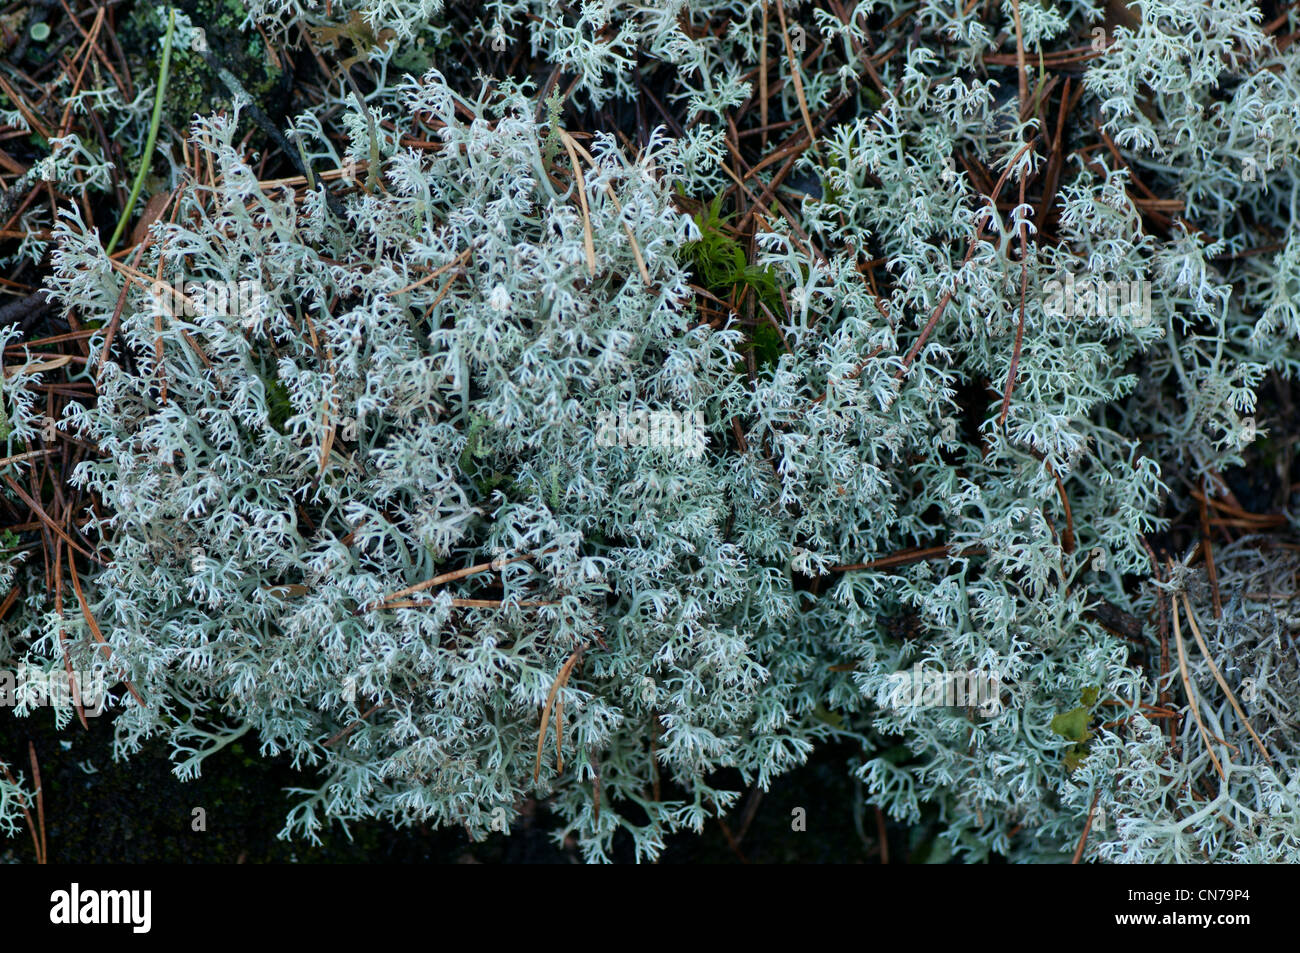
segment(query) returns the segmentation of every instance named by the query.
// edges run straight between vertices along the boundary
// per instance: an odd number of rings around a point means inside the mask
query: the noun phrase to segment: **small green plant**
[[[771,268],[750,264],[740,243],[726,232],[727,217],[721,214],[722,195],[718,195],[694,217],[700,238],[686,244],[684,253],[697,270],[705,287],[717,293],[737,296],[747,290],[770,309],[781,309],[781,301],[775,274]]]
[[[1081,704],[1067,712],[1053,716],[1050,725],[1052,732],[1074,743],[1065,754],[1063,762],[1068,772],[1072,772],[1082,763],[1088,752],[1088,743],[1093,734],[1089,727],[1098,698],[1099,689],[1092,687],[1083,690],[1081,694]]]

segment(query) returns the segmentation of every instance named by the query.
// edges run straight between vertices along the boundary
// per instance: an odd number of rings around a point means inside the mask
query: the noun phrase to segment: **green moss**
[[[1061,737],[1074,743],[1064,756],[1064,764],[1070,773],[1080,766],[1089,753],[1089,743],[1092,736],[1090,725],[1092,718],[1092,711],[1098,700],[1100,692],[1099,687],[1086,687],[1081,692],[1081,705],[1067,712],[1055,715],[1050,724],[1051,731]]]
[[[284,384],[277,379],[273,378],[266,381],[267,387],[267,400],[269,421],[272,427],[280,433],[284,435],[287,421],[292,414],[292,406],[288,390]]]
[[[257,103],[264,106],[275,87],[280,83],[283,71],[273,64],[261,35],[256,30],[240,28],[248,12],[238,0],[179,0],[175,8],[187,16],[194,27],[203,29],[209,46],[216,59],[237,77]],[[173,52],[164,113],[165,121],[177,130],[188,130],[194,115],[230,109],[232,97],[229,91],[200,54],[189,49],[177,48]],[[123,49],[150,52],[132,68],[138,78],[156,76],[161,49],[158,39],[165,27],[165,11],[158,7],[139,5],[121,32]]]
[[[739,302],[749,293],[772,314],[782,314],[784,309],[773,269],[750,264],[740,243],[724,230],[728,216],[721,215],[721,194],[694,217],[701,238],[686,245],[683,253],[694,267],[702,285],[718,297]],[[780,336],[770,323],[760,321],[751,329],[747,346],[753,349],[758,366],[772,366],[783,350]]]

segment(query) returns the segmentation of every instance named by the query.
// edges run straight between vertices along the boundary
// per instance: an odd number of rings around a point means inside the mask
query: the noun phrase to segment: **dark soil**
[[[292,769],[283,759],[262,759],[250,735],[206,760],[201,778],[183,783],[173,775],[166,745],[149,745],[126,761],[110,761],[111,718],[91,719],[89,733],[75,726],[56,732],[49,710],[23,720],[0,714],[0,758],[30,778],[29,740],[34,744],[41,771],[49,862],[57,863],[582,863],[576,843],[557,844],[552,832],[562,825],[542,801],[522,804],[523,817],[512,832],[475,844],[462,829],[398,828],[378,821],[322,830],[322,845],[276,838],[295,799],[287,789],[310,787],[312,777]],[[699,836],[689,831],[669,838],[661,863],[840,863],[879,863],[877,816],[846,768],[856,752],[849,746],[822,748],[806,766],[777,780],[766,794],[742,796],[725,825],[712,821]],[[889,824],[891,861],[928,860],[933,846],[911,833]],[[0,860],[29,862],[34,858],[31,838],[25,835],[0,843]],[[616,860],[634,861],[630,839],[615,841]],[[794,831],[797,807],[806,811],[806,830]],[[196,807],[204,810],[206,830],[194,831]],[[739,778],[723,778],[740,790]]]

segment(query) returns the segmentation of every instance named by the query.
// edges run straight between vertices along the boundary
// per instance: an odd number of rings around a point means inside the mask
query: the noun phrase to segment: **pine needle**
[[[573,167],[583,216],[584,230],[584,248],[590,273],[593,278],[596,274],[597,270],[594,245],[593,233],[585,187],[585,183],[574,141],[570,135],[562,129],[556,129],[563,142],[570,157]]]
[[[1226,783],[1226,774],[1212,747],[1211,737],[1202,720],[1199,710],[1199,699],[1189,676],[1184,645],[1181,633],[1177,601],[1172,599],[1174,632],[1181,678],[1188,697],[1189,706],[1203,739],[1208,753],[1220,778]]]
[[[534,779],[535,783],[539,778],[545,739],[552,712],[555,708],[558,694],[567,682],[583,650],[581,644],[571,655],[562,667],[554,680],[543,708],[538,740]],[[559,734],[562,724],[562,707],[557,722],[557,770],[562,770],[563,766],[562,758],[559,754],[561,742]]]
[[[1188,595],[1184,592],[1182,598],[1194,636],[1216,680],[1225,693],[1230,703],[1268,763],[1273,761],[1238,702],[1236,697],[1223,678],[1217,665],[1210,654],[1208,647],[1200,631]]]

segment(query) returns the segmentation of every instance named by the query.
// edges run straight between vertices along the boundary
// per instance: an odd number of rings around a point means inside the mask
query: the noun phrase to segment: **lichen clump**
[[[1291,224],[1300,176],[1300,52],[1247,1],[1143,0],[1118,21],[1085,0],[910,4],[493,2],[474,6],[360,0],[322,11],[292,2],[251,4],[251,18],[278,39],[300,18],[324,46],[365,65],[288,124],[303,176],[260,181],[242,144],[246,104],[194,121],[189,148],[202,177],[175,169],[175,200],[128,271],[107,261],[98,229],[72,204],[57,223],[50,290],[89,325],[96,399],[72,403],[58,426],[95,446],[73,481],[102,502],[85,528],[103,542],[84,616],[30,615],[6,628],[0,647],[49,668],[68,652],[118,683],[117,748],[128,753],[156,734],[172,742],[181,777],[197,774],[205,756],[251,731],[264,755],[287,754],[315,783],[296,794],[284,833],[311,836],[330,819],[462,825],[476,837],[509,830],[525,797],[546,797],[590,859],[608,859],[617,836],[654,859],[669,834],[729,810],[747,785],[765,786],[828,741],[852,742],[865,797],[903,824],[937,808],[944,850],[969,861],[1093,859],[1153,862],[1300,860],[1295,633],[1299,623],[1291,517],[1232,516],[1260,532],[1225,546],[1203,535],[1230,501],[1227,473],[1267,458],[1294,480],[1270,439],[1300,364],[1300,243]],[[929,670],[997,685],[994,701],[899,704],[900,675]],[[257,286],[241,307],[165,308],[145,275],[174,288]],[[510,77],[494,36],[532,58],[532,75]],[[19,434],[29,390],[4,384]]]

